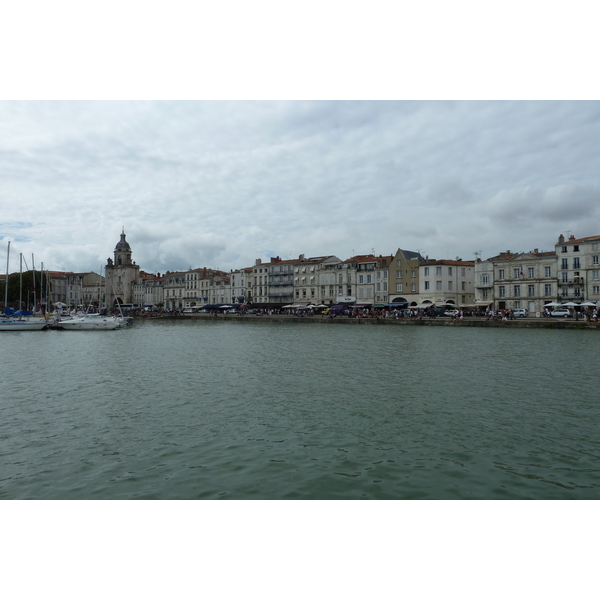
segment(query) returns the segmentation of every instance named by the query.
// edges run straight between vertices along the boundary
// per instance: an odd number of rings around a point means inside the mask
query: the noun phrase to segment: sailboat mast
[[[32,309],[35,314],[35,310],[37,302],[37,301],[35,274],[34,256],[32,252],[32,274],[33,288],[34,300]]]
[[[5,291],[4,310],[5,315],[6,313],[6,309],[8,302],[8,287],[9,269],[9,265],[10,245],[10,241],[8,241],[7,258],[6,274],[5,283]]]
[[[19,291],[20,289],[19,296],[19,310],[22,310],[22,263],[23,257],[21,252],[20,254],[20,282]]]

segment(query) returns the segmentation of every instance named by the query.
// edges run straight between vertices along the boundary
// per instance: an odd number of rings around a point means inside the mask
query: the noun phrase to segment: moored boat
[[[66,330],[111,330],[120,328],[123,325],[114,317],[98,315],[99,316],[84,315],[57,321],[56,326]]]
[[[46,321],[32,321],[25,319],[7,319],[5,320],[0,320],[0,331],[18,331],[41,330],[46,327]]]

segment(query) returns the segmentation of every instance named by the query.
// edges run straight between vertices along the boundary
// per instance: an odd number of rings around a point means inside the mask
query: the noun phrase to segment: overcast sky
[[[19,251],[54,270],[98,271],[112,253],[124,226],[136,263],[149,272],[205,267],[227,270],[250,266],[257,258],[335,255],[344,260],[355,254],[391,254],[400,248],[420,251],[431,258],[485,258],[503,251],[552,250],[560,232],[580,237],[600,234],[600,104],[594,83],[596,21],[582,9],[569,18],[561,5],[540,7],[515,4],[519,17],[474,3],[419,5],[376,2],[366,13],[361,3],[308,3],[302,12],[277,2],[235,3],[235,19],[229,5],[186,3],[166,12],[160,3],[107,3],[103,11],[74,2],[36,3],[34,20],[28,4],[8,4],[0,47],[3,71],[0,106],[0,259],[11,239],[17,268]],[[444,98],[477,98],[471,101],[448,101]],[[425,101],[395,98],[438,98]]]
[[[590,101],[423,101],[257,101],[75,102],[0,101],[0,234],[3,246],[11,239],[14,252],[22,252],[54,270],[97,271],[112,253],[123,226],[137,263],[146,271],[176,270],[206,266],[226,270],[250,266],[256,258],[332,255],[345,259],[354,254],[392,254],[398,247],[420,251],[431,258],[473,258],[476,251],[486,258],[501,251],[552,250],[561,231],[579,237],[600,234],[600,102]]]

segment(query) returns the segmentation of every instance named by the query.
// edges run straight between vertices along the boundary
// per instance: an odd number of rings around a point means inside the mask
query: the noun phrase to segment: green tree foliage
[[[20,285],[21,277],[20,273],[14,273],[9,275],[8,284],[8,306],[14,308],[18,308],[19,298],[21,294],[23,305],[21,308],[25,309],[29,298],[30,305],[33,301],[34,281],[33,277],[35,272],[35,284],[36,298],[39,303],[41,290],[41,280],[42,274],[39,270],[34,272],[30,270],[22,273],[22,292],[20,292]],[[0,279],[0,303],[3,307],[5,296],[6,274]],[[44,297],[46,289],[46,275],[43,273]]]

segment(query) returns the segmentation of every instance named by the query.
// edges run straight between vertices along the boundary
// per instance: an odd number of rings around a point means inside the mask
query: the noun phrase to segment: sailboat
[[[24,318],[23,311],[11,311],[8,307],[8,292],[9,270],[10,244],[9,240],[7,252],[7,262],[5,284],[4,314],[0,322],[0,331],[17,331],[42,330],[46,328],[47,324],[45,319],[32,319]],[[21,264],[21,276],[22,274],[22,262]]]

